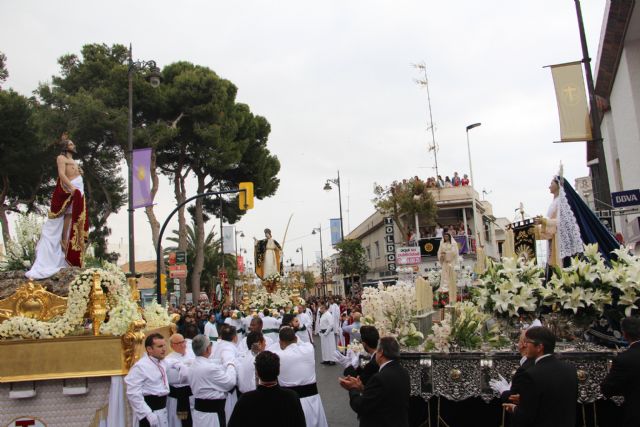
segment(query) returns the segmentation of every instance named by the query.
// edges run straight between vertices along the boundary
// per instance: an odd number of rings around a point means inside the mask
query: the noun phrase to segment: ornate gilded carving
[[[98,336],[101,324],[104,322],[107,312],[106,301],[106,296],[102,290],[100,273],[94,273],[92,277],[92,285],[90,295],[90,310],[89,308],[92,324],[93,332],[94,336]]]
[[[142,348],[145,337],[143,330],[147,323],[143,320],[139,320],[133,322],[127,332],[121,337],[123,350],[124,363],[127,370],[131,368],[140,358],[144,349]]]
[[[29,281],[21,286],[14,294],[4,300],[0,300],[0,322],[16,316],[28,317],[42,321],[47,321],[65,312],[67,304],[67,298],[61,297],[49,292],[41,285]]]

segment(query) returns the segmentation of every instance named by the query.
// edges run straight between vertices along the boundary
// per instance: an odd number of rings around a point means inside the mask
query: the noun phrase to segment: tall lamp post
[[[341,184],[340,179],[339,170],[338,170],[336,179],[327,179],[324,188],[325,191],[329,191],[332,190],[331,182],[337,186],[339,195],[340,222],[341,230],[341,241],[344,241],[344,233],[343,216],[342,212],[341,193]]]
[[[326,275],[323,254],[323,250],[322,237],[321,226],[312,230],[312,234],[320,233],[319,234],[320,244],[321,266],[321,273],[322,279],[323,295],[326,295]]]
[[[469,164],[469,169],[471,181],[472,193],[472,206],[473,212],[474,230],[476,245],[480,245],[480,234],[478,231],[478,226],[476,212],[475,187],[475,181],[473,176],[471,154],[470,150],[469,135],[469,131],[474,128],[481,126],[481,123],[474,123],[466,127],[466,135],[468,152]],[[465,231],[465,235],[467,235],[466,230]],[[477,247],[476,250],[477,253]]]
[[[302,246],[298,248],[297,247],[296,252],[301,254],[302,270],[303,276],[304,274],[304,259],[303,248]]]
[[[128,159],[128,218],[129,240],[129,276],[135,278],[135,248],[134,225],[133,188],[133,82],[134,74],[140,71],[149,70],[148,80],[151,86],[155,88],[159,86],[160,82],[160,73],[155,61],[133,61],[132,54],[132,46],[130,43],[128,62]],[[155,279],[160,281],[160,278]]]

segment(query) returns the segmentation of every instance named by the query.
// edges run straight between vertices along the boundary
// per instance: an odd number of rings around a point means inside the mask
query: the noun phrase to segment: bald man
[[[165,359],[167,366],[167,374],[170,390],[167,406],[168,413],[169,427],[188,427],[192,426],[192,417],[191,410],[193,409],[194,401],[190,387],[188,382],[184,381],[184,376],[181,382],[179,371],[180,366],[190,366],[195,358],[189,342],[180,334],[173,334],[169,340],[170,346],[173,351]]]

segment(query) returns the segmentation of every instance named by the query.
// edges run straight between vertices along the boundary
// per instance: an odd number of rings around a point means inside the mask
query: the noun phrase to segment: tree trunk
[[[194,305],[197,303],[200,292],[200,282],[204,265],[204,242],[205,236],[204,227],[203,204],[203,198],[196,199],[195,210],[196,235],[195,250],[195,259],[193,265],[193,269],[191,273],[191,278],[192,292]],[[198,188],[197,190],[198,194],[204,192],[205,186],[205,176],[201,174],[197,174]]]
[[[183,207],[178,210],[178,249],[185,252],[187,248],[187,235],[185,213],[185,207]],[[182,177],[180,167],[174,175],[174,194],[178,205],[186,200],[186,189],[184,183],[185,177]],[[180,304],[186,303],[187,285],[186,280],[180,280]]]
[[[147,216],[152,232],[152,241],[155,249],[157,250],[157,245],[161,226],[155,214],[153,205],[145,207],[145,213]],[[154,200],[159,187],[159,180],[156,168],[156,153],[153,149],[151,157],[150,169],[151,185],[151,199]],[[161,270],[162,273],[164,270],[164,258],[162,255],[162,248],[160,248],[161,256],[160,254]]]
[[[4,253],[6,254],[8,250],[8,245],[11,240],[8,221],[6,214],[6,210],[4,208],[0,208],[0,220],[4,245]]]

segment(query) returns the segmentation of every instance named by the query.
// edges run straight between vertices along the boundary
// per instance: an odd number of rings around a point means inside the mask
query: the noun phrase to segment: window
[[[370,246],[367,246],[366,249],[366,257],[368,261],[371,261],[371,250]]]
[[[380,246],[379,241],[376,241],[375,244],[375,250],[376,258],[380,258]]]

